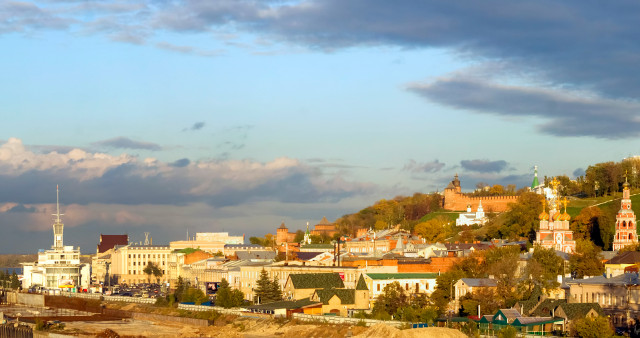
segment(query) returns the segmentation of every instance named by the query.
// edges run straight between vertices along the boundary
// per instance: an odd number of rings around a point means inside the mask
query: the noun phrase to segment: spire
[[[56,202],[57,210],[56,214],[52,214],[55,216],[56,216],[56,223],[61,223],[60,215],[61,216],[65,215],[64,214],[60,214],[59,199],[59,185],[57,185],[56,188]]]
[[[539,184],[538,175],[538,168],[536,164],[534,167],[534,178],[531,187],[532,191],[533,190],[541,184]]]
[[[53,249],[63,249],[63,232],[64,226],[61,220],[60,216],[65,214],[60,214],[59,199],[59,185],[56,186],[56,214],[52,214],[57,217],[53,225],[54,241]]]

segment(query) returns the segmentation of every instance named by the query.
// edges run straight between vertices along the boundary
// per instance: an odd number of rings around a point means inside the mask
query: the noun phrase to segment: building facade
[[[167,274],[168,262],[171,251],[169,245],[127,245],[125,246],[116,246],[111,255],[111,261],[109,269],[111,275],[117,278],[118,283],[132,284],[152,282],[156,282],[159,279],[161,283],[168,280]],[[149,262],[157,266],[163,275],[159,278],[146,275],[143,271]]]

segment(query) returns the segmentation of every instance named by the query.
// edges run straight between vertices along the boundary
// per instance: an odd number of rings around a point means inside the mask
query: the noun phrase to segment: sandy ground
[[[67,323],[65,333],[73,333],[81,337],[92,337],[108,329],[115,331],[121,336],[136,337],[218,337],[241,338],[301,337],[332,338],[353,336],[359,338],[416,338],[420,337],[465,338],[464,334],[456,330],[444,328],[428,328],[401,330],[383,324],[379,324],[369,328],[328,325],[305,325],[289,323],[281,326],[273,322],[249,319],[240,319],[233,323],[222,326],[199,327],[172,323],[157,323],[140,320],[129,320],[117,322],[79,322]]]

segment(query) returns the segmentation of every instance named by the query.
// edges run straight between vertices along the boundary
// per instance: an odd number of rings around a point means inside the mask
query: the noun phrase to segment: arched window
[[[626,221],[623,221],[622,226],[622,228],[626,228]]]

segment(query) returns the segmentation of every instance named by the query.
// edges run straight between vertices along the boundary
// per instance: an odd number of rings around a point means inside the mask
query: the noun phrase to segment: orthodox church
[[[561,201],[558,196],[558,188],[559,182],[555,177],[551,183],[553,192],[550,198],[545,198],[542,212],[539,216],[540,224],[539,229],[536,233],[536,239],[534,243],[540,245],[545,248],[549,248],[567,253],[573,253],[576,247],[576,243],[573,237],[573,231],[570,230],[569,223],[571,217],[566,210],[568,203],[566,197]],[[561,202],[564,206],[564,212],[560,213],[560,206]],[[546,213],[547,201],[548,199],[549,213]]]
[[[616,216],[616,232],[613,243],[613,250],[617,251],[628,245],[634,245],[638,243],[636,228],[636,219],[635,214],[631,208],[631,204],[629,184],[625,177],[625,182],[623,185],[623,197],[621,203],[621,207]]]
[[[467,207],[467,212],[459,214],[459,216],[456,220],[456,226],[482,225],[487,222],[487,217],[486,217],[482,206],[482,202],[480,199],[477,210],[475,213],[471,211],[471,207],[470,203]]]

